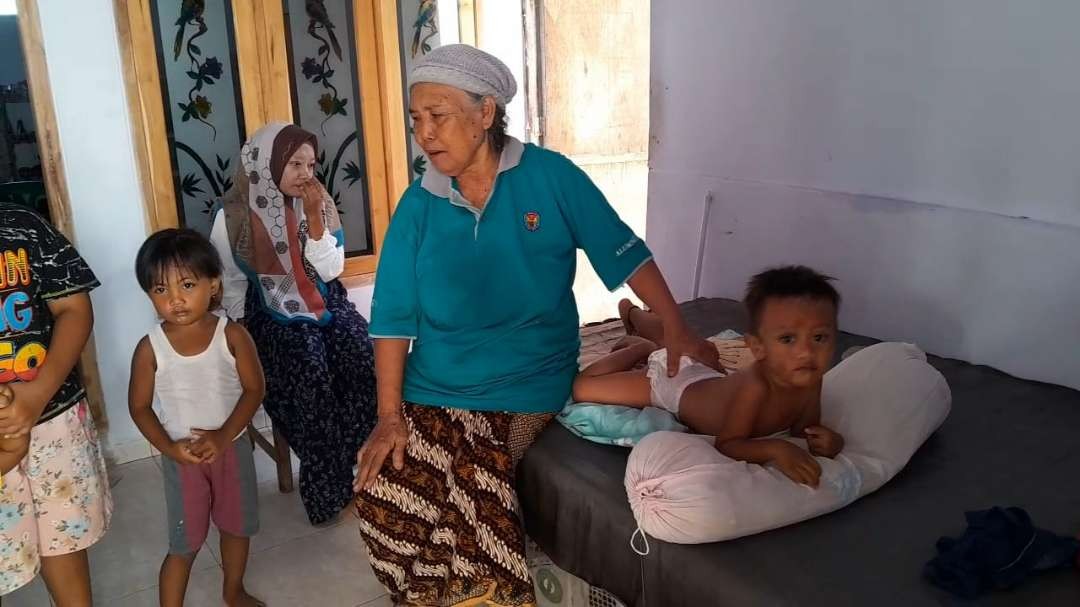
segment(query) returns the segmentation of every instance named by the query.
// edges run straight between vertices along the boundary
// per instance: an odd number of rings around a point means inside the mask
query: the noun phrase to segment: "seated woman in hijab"
[[[314,175],[318,146],[315,135],[294,125],[271,123],[256,132],[241,150],[236,178],[215,218],[211,238],[224,260],[223,304],[230,318],[242,321],[254,339],[266,377],[265,409],[300,459],[299,492],[312,524],[331,522],[352,499],[353,457],[376,423],[376,411],[373,349],[365,320],[347,298],[347,291],[338,279],[344,267],[343,234],[335,204]]]

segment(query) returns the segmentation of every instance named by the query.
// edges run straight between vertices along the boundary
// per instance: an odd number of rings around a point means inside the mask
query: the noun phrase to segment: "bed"
[[[914,456],[905,469],[879,491],[829,515],[766,533],[716,544],[676,545],[650,539],[650,554],[641,558],[629,548],[636,526],[622,485],[628,449],[594,444],[575,437],[557,423],[550,424],[526,454],[518,470],[518,489],[528,534],[559,567],[618,596],[626,605],[664,607],[715,605],[949,605],[957,602],[921,579],[922,566],[934,555],[934,543],[940,535],[959,535],[963,529],[963,511],[1013,504],[1027,509],[1037,525],[1062,533],[1080,533],[1080,392],[1063,387],[1020,380],[994,369],[930,356],[930,362],[946,376],[953,393],[951,416]],[[1080,605],[1080,571],[1064,570],[1041,575],[1011,592],[992,593],[979,601],[979,605]],[[681,305],[687,321],[703,335],[746,327],[741,305],[727,299],[700,299]],[[583,332],[583,356],[596,353],[617,335],[613,325]],[[875,343],[873,339],[845,333],[839,337],[837,356],[850,346]]]

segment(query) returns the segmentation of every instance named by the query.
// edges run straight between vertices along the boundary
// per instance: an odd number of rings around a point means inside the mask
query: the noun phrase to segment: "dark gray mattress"
[[[963,511],[1012,504],[1027,509],[1037,525],[1061,533],[1080,533],[1080,391],[1017,379],[991,368],[931,356],[931,363],[945,375],[953,392],[951,416],[914,456],[907,467],[882,489],[837,512],[796,525],[732,541],[700,545],[674,545],[650,539],[651,553],[643,559],[630,550],[629,540],[636,527],[622,484],[628,449],[597,445],[575,437],[557,423],[551,424],[528,451],[518,470],[518,487],[529,534],[558,566],[617,595],[630,606],[664,607],[714,605],[951,605],[960,603],[921,579],[922,566],[933,556],[936,538],[963,532]],[[994,593],[970,605],[1080,605],[1080,571],[1062,570],[1035,577],[1015,591]],[[705,335],[727,328],[742,329],[745,325],[740,305],[729,300],[701,299],[682,305],[688,322]],[[836,350],[874,342],[870,339],[843,333]]]

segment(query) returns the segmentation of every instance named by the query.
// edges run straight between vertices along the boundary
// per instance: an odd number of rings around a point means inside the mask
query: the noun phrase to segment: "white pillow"
[[[644,437],[631,453],[624,478],[629,500],[640,529],[651,536],[674,543],[701,543],[731,539],[791,524],[833,511],[881,487],[906,465],[913,453],[948,416],[952,396],[943,376],[926,362],[924,353],[909,343],[880,343],[857,352],[825,374],[822,393],[822,423],[843,435],[846,448],[834,459],[816,457],[823,470],[818,490],[794,483],[775,468],[737,461],[720,454],[713,446],[711,437],[661,431]],[[793,442],[805,448],[805,440],[789,438]]]

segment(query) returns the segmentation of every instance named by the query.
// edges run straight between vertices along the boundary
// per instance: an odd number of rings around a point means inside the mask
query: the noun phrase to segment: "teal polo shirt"
[[[572,288],[576,270],[576,250],[581,248],[609,290],[620,286],[653,257],[645,243],[626,226],[587,175],[567,158],[555,152],[508,138],[490,199],[481,211],[470,205],[456,189],[453,180],[431,168],[402,195],[386,234],[376,275],[370,332],[373,338],[404,338],[413,340],[404,375],[403,398],[411,403],[476,410],[531,413],[560,411],[568,398],[578,366],[579,320]]]

